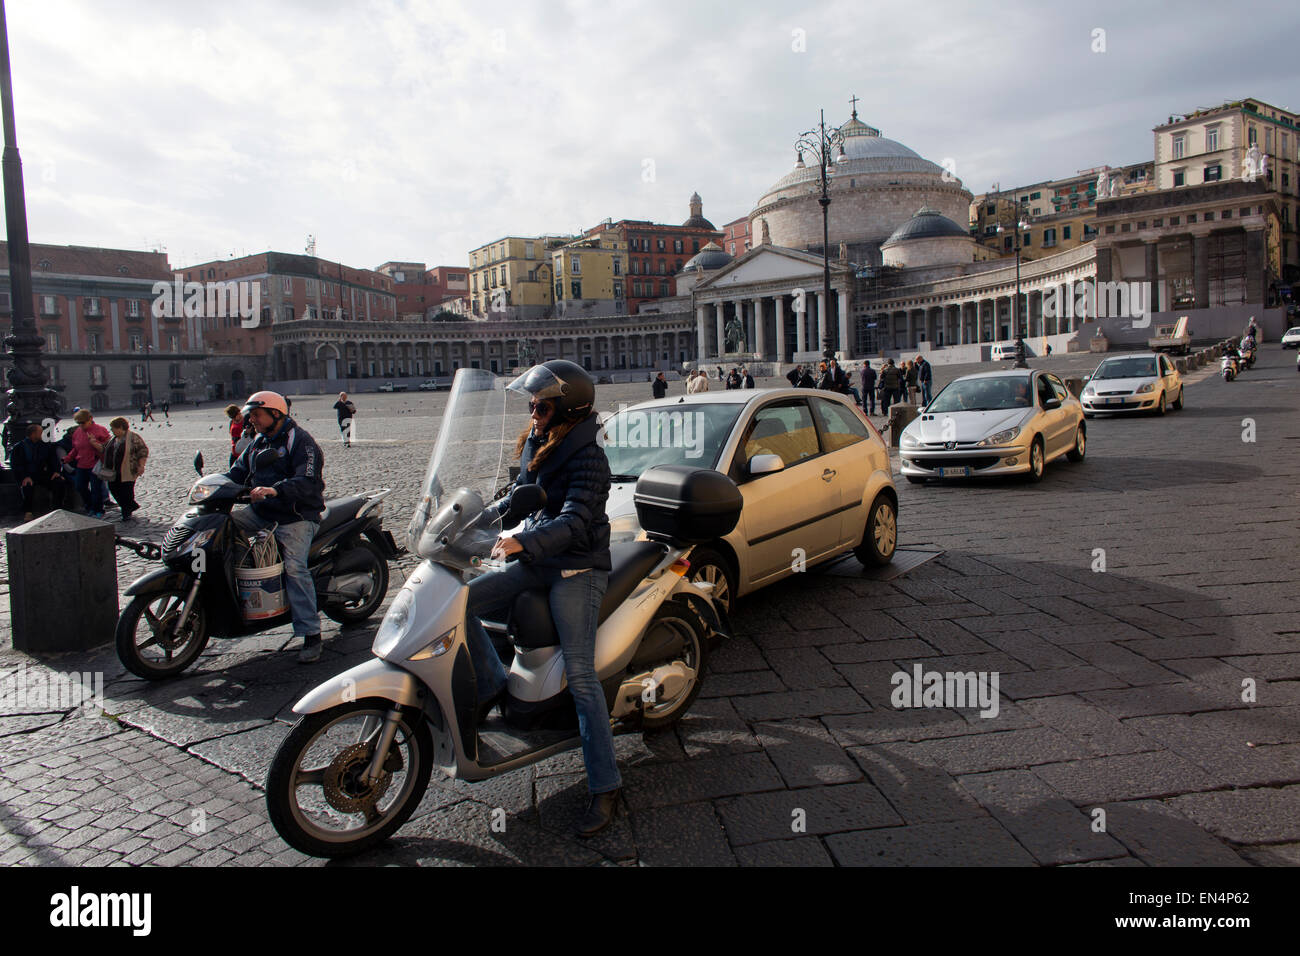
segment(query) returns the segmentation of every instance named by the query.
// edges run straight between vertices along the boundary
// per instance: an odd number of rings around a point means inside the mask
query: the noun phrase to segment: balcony
[[[42,302],[39,312],[40,317],[58,318],[62,316],[62,310],[57,302],[48,307]]]
[[[92,381],[90,384],[90,388],[94,390],[106,390],[109,386],[107,382],[101,382],[97,383]]]
[[[97,309],[92,310],[88,309],[83,312],[83,317],[87,320],[101,321],[106,317],[102,309]]]
[[[128,311],[124,313],[124,320],[131,323],[141,323],[144,319],[144,313],[137,311],[134,315]]]

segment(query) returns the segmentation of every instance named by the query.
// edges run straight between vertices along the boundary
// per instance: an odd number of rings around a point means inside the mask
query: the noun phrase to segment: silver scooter
[[[265,791],[270,820],[286,843],[312,856],[335,857],[360,852],[386,839],[406,821],[424,796],[435,763],[451,777],[478,782],[580,746],[575,709],[566,687],[563,660],[544,591],[522,592],[504,623],[483,622],[510,668],[500,715],[483,720],[466,629],[467,578],[503,569],[487,559],[499,533],[545,505],[545,493],[536,485],[517,486],[503,515],[488,505],[504,477],[506,435],[503,381],[485,370],[459,371],[408,534],[410,549],[424,559],[394,599],[372,645],[375,657],[309,691],[293,708],[301,717],[281,744],[270,767]],[[710,585],[687,580],[691,548],[733,529],[743,502],[734,482],[714,470],[661,466],[647,470],[637,482],[637,512],[646,538],[613,546],[609,582],[599,616],[594,662],[616,733],[661,729],[682,718],[699,692],[708,648],[729,630],[724,611],[713,603]]]

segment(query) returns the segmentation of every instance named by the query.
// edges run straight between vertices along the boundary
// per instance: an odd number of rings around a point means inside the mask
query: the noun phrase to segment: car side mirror
[[[1053,398],[1045,402],[1043,406],[1046,410],[1055,409],[1061,407],[1061,400]]]
[[[517,524],[525,518],[545,506],[547,499],[546,491],[538,484],[525,484],[516,487],[510,496],[508,508],[502,518],[502,528],[510,528]]]
[[[201,452],[196,452],[193,462],[193,466],[200,477],[203,475],[204,460]]]
[[[784,470],[785,465],[781,457],[775,454],[757,454],[750,459],[747,466],[748,473],[752,478],[760,475],[778,472]]]

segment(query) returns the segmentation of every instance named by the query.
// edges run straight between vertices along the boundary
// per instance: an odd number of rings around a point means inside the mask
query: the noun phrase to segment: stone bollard
[[[1175,361],[1176,370],[1181,374],[1185,374],[1188,370],[1188,362],[1186,358],[1177,358]]]
[[[1071,395],[1076,398],[1080,397],[1083,387],[1083,381],[1078,378],[1065,378],[1064,384]]]
[[[905,403],[896,403],[890,406],[890,414],[889,425],[890,435],[889,439],[891,447],[899,448],[899,439],[903,430],[919,415],[919,407],[913,404]]]
[[[82,650],[99,646],[114,640],[118,608],[118,594],[114,527],[108,523],[59,509],[6,533],[10,595],[10,607],[14,649],[32,652],[52,652]]]

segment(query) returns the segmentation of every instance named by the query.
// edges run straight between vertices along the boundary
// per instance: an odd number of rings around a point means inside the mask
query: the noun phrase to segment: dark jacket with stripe
[[[517,484],[539,484],[547,494],[547,504],[538,514],[527,519],[522,530],[513,535],[523,548],[520,560],[543,567],[563,569],[610,569],[610,527],[605,508],[611,482],[608,460],[597,439],[603,427],[594,413],[570,431],[535,472],[531,460],[544,441],[532,435],[525,441]]]
[[[252,487],[265,486],[275,488],[277,495],[251,504],[255,514],[264,520],[287,524],[303,520],[319,523],[324,510],[323,454],[314,439],[291,418],[286,418],[276,432],[269,436],[260,434],[248,445],[225,474],[234,482]]]

